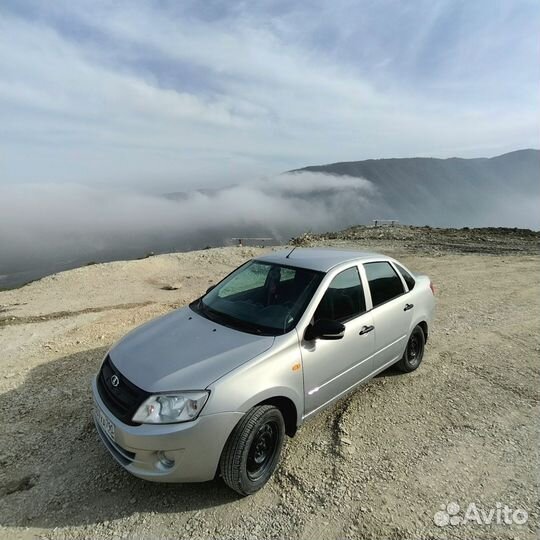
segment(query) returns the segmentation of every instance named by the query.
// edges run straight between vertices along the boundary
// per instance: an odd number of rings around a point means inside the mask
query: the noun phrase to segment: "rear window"
[[[396,263],[395,264],[395,265],[407,284],[409,291],[413,289],[415,285],[415,281],[411,274],[400,265]]]
[[[391,265],[387,262],[375,262],[364,264],[372,298],[373,307],[380,305],[404,293],[403,283]]]

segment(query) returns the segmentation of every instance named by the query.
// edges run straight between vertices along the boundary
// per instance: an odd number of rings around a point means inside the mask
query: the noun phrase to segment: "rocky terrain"
[[[245,260],[264,251],[257,248],[222,248],[152,257],[143,260],[93,265],[53,275],[16,290],[0,292],[0,538],[293,538],[298,539],[331,538],[406,539],[425,538],[535,538],[538,525],[538,403],[540,291],[538,233],[509,229],[453,230],[395,227],[355,227],[339,233],[305,235],[292,241],[294,245],[325,245],[375,250],[394,255],[412,269],[430,274],[435,284],[438,307],[422,367],[409,376],[387,371],[302,427],[287,443],[281,466],[269,484],[253,497],[240,498],[219,480],[199,485],[163,485],[146,483],[124,472],[101,445],[92,423],[90,382],[108,348],[127,331],[147,320],[184,305]],[[503,505],[529,513],[524,524],[485,523],[445,524],[455,512],[462,517],[470,502],[486,513]]]
[[[306,233],[292,240],[292,245],[301,246],[325,245],[329,243],[337,247],[349,244],[368,249],[405,253],[412,251],[433,256],[441,254],[457,253],[461,254],[475,253],[501,255],[512,254],[540,254],[540,232],[527,229],[494,227],[486,228],[464,228],[456,229],[391,225],[379,226],[355,226],[342,231],[317,234]]]

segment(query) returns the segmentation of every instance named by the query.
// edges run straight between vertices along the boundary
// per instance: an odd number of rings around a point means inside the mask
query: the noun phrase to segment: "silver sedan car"
[[[188,306],[149,322],[131,332],[110,350],[93,382],[95,424],[105,447],[126,470],[142,479],[165,482],[197,482],[211,480],[219,474],[231,488],[244,496],[256,492],[267,482],[278,464],[285,435],[292,437],[303,423],[394,363],[403,372],[413,372],[421,363],[434,311],[434,290],[429,277],[412,272],[392,258],[374,253],[323,249],[296,249],[272,253],[245,263]]]

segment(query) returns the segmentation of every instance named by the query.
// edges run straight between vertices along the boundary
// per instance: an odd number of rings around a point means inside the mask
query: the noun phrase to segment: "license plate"
[[[97,422],[102,429],[112,441],[115,441],[115,426],[105,415],[98,407],[94,407],[94,412],[95,418]]]

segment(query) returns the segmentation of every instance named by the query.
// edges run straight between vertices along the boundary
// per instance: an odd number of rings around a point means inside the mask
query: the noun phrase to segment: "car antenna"
[[[296,248],[296,246],[294,246],[291,251],[287,254],[285,258],[287,258],[287,260]]]

